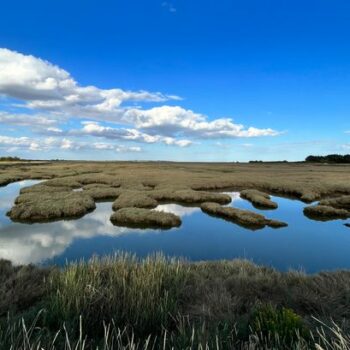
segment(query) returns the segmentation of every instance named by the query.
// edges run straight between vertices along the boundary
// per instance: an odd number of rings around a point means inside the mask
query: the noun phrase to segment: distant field
[[[197,163],[153,162],[88,162],[66,161],[31,161],[21,162],[0,162],[0,185],[5,185],[11,182],[26,179],[57,179],[65,177],[65,181],[83,180],[80,175],[84,175],[84,182],[109,184],[118,182],[123,187],[134,185],[151,184],[155,186],[168,186],[173,188],[218,189],[230,187],[254,187],[297,196],[302,198],[307,195],[317,198],[337,193],[350,193],[350,165],[295,163]]]

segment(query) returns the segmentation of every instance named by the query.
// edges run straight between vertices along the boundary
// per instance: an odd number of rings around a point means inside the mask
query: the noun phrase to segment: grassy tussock
[[[284,227],[288,224],[275,220],[266,219],[263,215],[251,211],[230,207],[223,207],[216,203],[207,202],[201,204],[202,211],[210,215],[219,217],[233,222],[246,228],[255,229],[261,229],[268,226],[275,228]]]
[[[157,201],[146,194],[138,191],[126,191],[120,194],[120,195],[115,201],[112,206],[113,210],[118,210],[122,208],[128,208],[132,207],[137,208],[154,208],[158,205]]]
[[[214,193],[201,191],[195,191],[188,189],[180,190],[172,189],[171,187],[166,189],[157,189],[149,193],[149,195],[157,200],[165,202],[170,201],[179,203],[190,204],[199,204],[205,202],[213,202],[221,204],[227,204],[231,202],[231,197],[225,194]]]
[[[350,211],[350,196],[341,196],[339,197],[330,199],[322,200],[320,202],[321,205],[325,205],[330,206],[335,208],[344,209]]]
[[[7,214],[13,221],[36,221],[36,222],[60,219],[65,218],[74,218],[82,216],[96,207],[94,201],[90,196],[77,192],[58,192],[30,192],[22,194],[16,199],[16,203]]]
[[[259,208],[276,209],[279,205],[271,200],[269,195],[263,192],[256,190],[251,190],[253,189],[249,190],[244,190],[240,192],[240,196],[245,199],[249,200],[253,205]]]
[[[179,227],[181,224],[181,219],[176,215],[172,213],[168,213],[160,211],[155,211],[147,209],[141,208],[123,208],[112,214],[110,219],[113,224],[120,226],[135,228],[157,228],[168,229],[174,227]]]
[[[350,211],[343,209],[334,208],[334,207],[326,205],[313,205],[315,206],[311,206],[305,207],[303,211],[305,215],[306,216],[311,219],[316,220],[324,221],[338,219],[346,219],[350,217]]]

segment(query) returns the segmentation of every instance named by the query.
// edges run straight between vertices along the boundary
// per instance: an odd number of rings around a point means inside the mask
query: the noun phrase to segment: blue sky
[[[175,0],[171,1],[139,0],[117,1],[41,1],[4,2],[1,7],[0,36],[0,100],[0,154],[36,158],[96,159],[158,159],[195,161],[300,160],[309,154],[350,153],[350,2],[333,0],[284,1],[280,0],[208,1]]]

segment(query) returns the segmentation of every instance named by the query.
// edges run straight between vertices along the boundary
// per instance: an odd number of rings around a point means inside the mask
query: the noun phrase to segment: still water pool
[[[206,215],[198,208],[169,204],[160,205],[157,209],[175,213],[182,218],[182,227],[169,230],[140,230],[113,226],[109,219],[112,212],[112,202],[98,203],[96,210],[77,220],[64,220],[50,223],[36,224],[13,223],[6,215],[18,193],[20,188],[33,185],[39,181],[22,181],[0,188],[0,258],[8,259],[16,263],[56,264],[61,265],[68,261],[89,258],[94,255],[104,255],[119,251],[128,251],[142,257],[154,252],[163,252],[165,255],[183,257],[191,261],[242,258],[247,258],[257,263],[272,266],[280,270],[301,269],[309,273],[340,268],[350,268],[350,228],[344,226],[345,221],[339,220],[324,222],[313,221],[302,215],[305,204],[299,201],[277,197],[271,197],[280,206],[277,210],[257,210],[247,201],[240,198],[238,193],[231,192],[232,206],[263,213],[266,217],[288,222],[289,227],[277,229],[267,228],[255,231],[249,230],[224,220]]]

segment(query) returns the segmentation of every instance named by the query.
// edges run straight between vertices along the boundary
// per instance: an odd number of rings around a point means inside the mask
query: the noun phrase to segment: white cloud
[[[117,152],[140,152],[142,151],[141,147],[137,146],[133,146],[129,147],[121,145],[122,146],[117,146],[116,149]]]
[[[32,142],[30,138],[26,137],[18,137],[18,138],[6,136],[0,136],[0,147],[3,146],[14,146],[12,147],[21,146],[29,146],[31,142]]]
[[[79,149],[79,144],[76,144],[72,141],[68,139],[64,138],[61,143],[60,148],[64,150]]]
[[[4,149],[14,151],[18,150],[31,151],[47,151],[55,149],[60,149],[65,151],[74,150],[109,150],[114,151],[119,153],[136,152],[140,152],[142,151],[141,147],[135,146],[127,146],[118,144],[90,142],[82,142],[76,141],[66,138],[49,137],[42,139],[26,137],[18,137],[0,136],[0,149]]]
[[[177,96],[163,94],[158,92],[138,91],[128,91],[117,88],[109,89],[103,89],[93,86],[80,86],[70,73],[51,63],[36,57],[0,48],[0,95],[21,100],[25,104],[12,106],[22,107],[19,113],[0,112],[0,123],[16,126],[28,126],[28,130],[40,133],[41,135],[66,137],[59,142],[55,142],[56,147],[66,150],[75,150],[90,146],[65,138],[69,136],[80,137],[88,136],[99,137],[111,140],[129,141],[152,144],[160,143],[182,147],[188,146],[201,139],[221,139],[244,138],[280,135],[278,131],[268,128],[245,127],[244,125],[235,123],[232,118],[222,118],[210,119],[205,115],[177,106],[164,105],[147,109],[129,103],[138,102],[163,102],[169,100],[180,100]],[[67,131],[61,124],[78,118],[83,119],[88,118],[95,121],[83,122],[83,129]],[[42,141],[32,143],[31,150],[37,150],[44,147],[55,147],[52,145],[48,146]],[[23,108],[33,110],[36,114],[23,114]],[[102,122],[114,123],[116,127],[104,126]],[[163,6],[172,6],[171,3],[165,2]]]
[[[49,133],[58,134],[62,134],[63,132],[63,130],[59,128],[55,127],[51,127],[47,128],[47,130]]]
[[[57,120],[49,118],[44,116],[38,115],[33,115],[21,113],[15,113],[1,112],[0,110],[0,123],[3,124],[18,126],[27,126],[43,128],[49,128],[57,124]]]
[[[40,109],[71,113],[76,113],[88,116],[92,115],[99,116],[106,114],[119,113],[119,109],[123,102],[132,101],[145,101],[160,102],[172,99],[180,99],[176,96],[168,96],[158,92],[154,93],[146,91],[126,91],[118,88],[112,89],[100,89],[94,86],[81,86],[72,78],[68,72],[48,62],[30,55],[24,55],[17,52],[2,48],[0,51],[0,94],[19,99],[27,102],[27,106],[34,109]]]
[[[141,152],[142,150],[142,148],[138,146],[130,146],[120,145],[116,146],[112,144],[102,143],[93,143],[92,146],[94,148],[97,150],[114,150],[119,153],[134,152]]]
[[[130,109],[125,112],[123,119],[126,122],[133,123],[137,128],[167,135],[172,136],[180,134],[185,136],[189,136],[203,138],[227,138],[248,137],[271,136],[275,136],[280,133],[270,128],[264,129],[260,129],[252,127],[246,128],[243,125],[234,123],[231,118],[221,118],[211,121],[205,116],[183,108],[178,106],[162,106],[146,110],[134,109]]]
[[[160,142],[169,145],[173,145],[183,147],[185,147],[193,143],[192,141],[184,139],[176,139],[172,137],[165,136],[159,135],[151,135],[140,131],[136,129],[116,128],[101,125],[97,122],[90,121],[82,122],[83,126],[82,130],[77,130],[72,132],[73,134],[88,135],[98,137],[103,137],[107,139],[113,139],[126,140],[145,143],[156,143]]]
[[[165,1],[163,2],[162,3],[162,7],[167,9],[169,12],[174,13],[177,11],[173,4],[171,2]]]
[[[64,139],[63,140],[51,137],[46,138],[42,139],[26,137],[20,137],[0,136],[0,148],[6,148],[10,146],[14,149],[18,149],[34,151],[38,151],[47,150],[58,147],[63,149],[70,148],[66,146],[69,144],[68,140]]]

